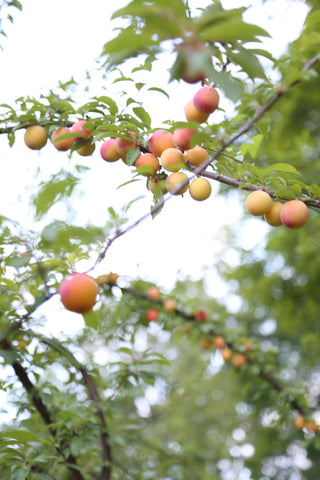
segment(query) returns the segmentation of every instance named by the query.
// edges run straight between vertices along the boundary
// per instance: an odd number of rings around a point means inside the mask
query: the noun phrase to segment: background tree
[[[98,71],[117,86],[132,83],[136,92],[150,91],[167,98],[166,85],[150,85],[135,79],[140,72],[152,72],[158,62],[171,61],[170,78],[171,82],[196,81],[195,94],[204,85],[214,85],[234,108],[221,121],[169,120],[154,127],[149,107],[124,90],[120,102],[107,95],[97,95],[79,107],[73,100],[77,85],[73,79],[39,97],[20,97],[14,106],[1,104],[0,130],[14,150],[16,137],[26,130],[34,142],[34,131],[27,128],[40,125],[50,137],[57,127],[74,128],[58,138],[70,142],[69,164],[35,177],[30,203],[34,217],[30,229],[3,215],[1,219],[1,334],[2,389],[6,392],[6,407],[12,418],[2,426],[0,450],[0,479],[115,479],[119,478],[214,479],[317,479],[319,467],[319,383],[317,305],[318,264],[317,251],[319,196],[317,169],[319,109],[316,102],[319,68],[319,7],[310,3],[303,31],[284,56],[275,60],[268,51],[253,46],[269,33],[243,20],[244,8],[226,9],[216,0],[198,12],[184,0],[149,2],[134,0],[113,14],[116,21],[115,37],[104,45]],[[161,208],[179,192],[165,195],[162,188],[155,189],[152,208],[136,220],[129,217],[134,199],[118,211],[111,207],[102,226],[86,219],[82,224],[74,222],[79,184],[91,168],[83,163],[78,151],[114,139],[135,140],[121,158],[132,172],[132,179],[122,189],[129,188],[136,180],[160,182],[170,188],[167,177],[172,172],[162,167],[157,174],[147,166],[137,167],[137,159],[152,148],[149,139],[160,128],[175,134],[177,129],[191,128],[196,131],[189,146],[202,145],[210,156],[197,164],[183,160],[183,171],[191,178],[201,176],[220,183],[220,194],[227,200],[236,189],[243,204],[248,192],[262,190],[281,203],[297,198],[309,207],[310,217],[302,229],[293,230],[284,226],[268,227],[264,248],[246,249],[239,239],[244,230],[254,231],[265,221],[245,214],[235,229],[221,231],[218,273],[229,289],[226,302],[206,290],[205,280],[178,279],[173,289],[157,288],[151,281],[114,274],[107,267],[107,255],[121,238],[130,251],[130,232],[138,229],[146,218],[167,214]],[[62,281],[73,272],[85,273],[96,279],[99,296],[93,309],[66,306],[81,313],[66,312],[58,299],[63,297]],[[49,335],[46,331],[47,318],[52,314],[75,318],[76,334]],[[82,118],[89,136],[73,126]],[[237,266],[228,261],[230,252],[238,252]],[[80,303],[86,298],[88,289],[81,290]],[[21,7],[17,2],[7,2],[8,6]]]

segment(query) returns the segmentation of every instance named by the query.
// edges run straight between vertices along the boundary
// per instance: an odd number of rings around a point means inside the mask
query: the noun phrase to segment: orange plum
[[[67,310],[78,313],[88,313],[93,307],[95,305],[98,293],[98,286],[94,278],[84,273],[73,273],[61,282],[58,291],[62,303]]]

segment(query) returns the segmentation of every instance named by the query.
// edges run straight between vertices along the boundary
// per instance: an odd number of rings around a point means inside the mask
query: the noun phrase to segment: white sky
[[[0,81],[0,103],[12,104],[17,97],[31,95],[39,98],[40,92],[46,92],[57,85],[59,80],[66,81],[72,76],[78,81],[85,78],[85,70],[95,69],[95,60],[101,51],[103,43],[113,35],[109,19],[115,3],[103,0],[93,0],[89,5],[87,0],[55,0],[54,4],[37,0],[24,1],[24,13],[15,12],[13,26],[7,25],[8,40],[1,40],[5,51],[0,53],[1,70]],[[189,275],[196,279],[202,276],[204,267],[209,267],[209,289],[214,296],[225,295],[225,287],[216,280],[214,264],[221,254],[221,244],[218,231],[223,224],[237,222],[244,208],[235,195],[227,200],[213,195],[207,201],[197,203],[187,196],[170,199],[163,212],[153,221],[149,219],[133,231],[116,241],[105,260],[94,273],[99,274],[111,270],[130,277],[140,276],[168,288],[172,285],[178,276]],[[23,143],[23,132],[19,132],[15,146],[10,149],[4,136],[0,137],[0,161],[2,165],[0,196],[1,214],[20,220],[23,225],[31,224],[30,210],[25,195],[25,188],[30,189],[40,178],[44,179],[70,163],[65,153],[57,152],[50,143],[39,153],[27,149]],[[82,160],[76,154],[71,161],[93,166],[81,187],[83,193],[82,198],[75,199],[79,222],[92,221],[102,225],[109,205],[117,209],[139,195],[146,195],[146,200],[137,204],[132,213],[135,219],[148,210],[152,200],[151,194],[145,190],[143,181],[119,190],[115,188],[131,177],[130,170],[121,161],[114,164],[103,162],[97,150],[93,156]],[[267,47],[277,56],[282,52],[287,42],[298,36],[307,8],[298,1],[273,0],[264,5],[258,0],[247,1],[225,0],[224,6],[252,6],[246,14],[246,20],[261,25],[272,34],[272,40],[267,40]],[[150,81],[150,86],[158,86],[168,90],[171,95],[170,102],[158,93],[134,95],[145,102],[146,109],[153,113],[154,127],[160,126],[161,120],[171,117],[176,120],[184,120],[183,109],[186,102],[192,97],[198,86],[185,85],[174,82],[166,88],[167,71],[159,64],[154,74],[143,81]],[[90,87],[91,95],[116,95],[119,84],[114,86],[93,81]],[[256,240],[262,245],[262,237],[267,228],[262,222],[254,220]],[[51,215],[59,218],[62,206],[52,209]],[[254,239],[251,234],[244,241],[249,248],[253,246]],[[190,5],[205,6],[207,1],[194,0]],[[70,329],[75,328],[70,322],[71,314],[67,312]],[[119,8],[127,2],[119,1],[115,7]],[[86,103],[87,97],[79,98],[79,103]],[[227,102],[222,98],[221,107],[227,107]],[[38,167],[41,172],[33,179]],[[217,191],[218,186],[213,184],[213,191]],[[237,260],[229,254],[231,261]],[[52,318],[52,329],[56,319]]]

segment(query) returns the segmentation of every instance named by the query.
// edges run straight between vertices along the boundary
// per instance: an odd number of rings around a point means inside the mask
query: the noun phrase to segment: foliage
[[[191,59],[191,74],[202,71],[207,85],[214,85],[235,105],[231,117],[215,123],[175,122],[168,118],[163,125],[171,132],[186,127],[198,129],[192,143],[205,146],[211,157],[199,167],[185,166],[189,176],[201,175],[221,183],[221,195],[228,196],[231,189],[246,190],[264,190],[281,202],[294,198],[302,199],[313,213],[306,227],[293,233],[284,227],[270,231],[263,255],[240,247],[237,233],[225,230],[221,235],[222,253],[233,247],[239,251],[240,263],[235,267],[220,259],[218,266],[220,278],[227,282],[229,292],[238,297],[241,307],[235,311],[207,293],[204,281],[178,280],[171,292],[162,291],[156,299],[149,294],[152,284],[142,279],[130,279],[107,272],[100,284],[99,300],[92,311],[82,316],[75,313],[76,334],[53,337],[44,334],[49,310],[57,315],[73,315],[56,302],[61,281],[66,276],[88,264],[87,273],[93,275],[112,244],[150,216],[156,216],[169,197],[155,190],[152,210],[137,220],[129,220],[134,199],[118,213],[110,206],[104,225],[74,225],[68,208],[77,198],[77,187],[90,168],[75,160],[80,143],[74,142],[67,165],[44,179],[36,176],[30,200],[35,226],[31,231],[3,215],[0,219],[0,351],[3,379],[0,384],[7,397],[3,412],[16,414],[2,426],[0,449],[0,479],[79,479],[196,479],[258,478],[271,479],[318,479],[319,466],[319,338],[317,286],[319,282],[317,214],[320,207],[320,187],[317,182],[319,146],[318,137],[320,114],[317,98],[319,71],[319,6],[311,6],[302,32],[279,60],[258,45],[268,32],[243,20],[244,8],[226,10],[218,0],[194,13],[186,0],[132,1],[112,15],[115,22],[120,21],[113,38],[102,47],[103,72],[112,73],[113,84],[133,83],[137,92],[149,91],[168,96],[165,86],[142,83],[135,75],[142,71],[152,72],[156,61],[163,61],[169,51],[173,56],[169,81],[181,82]],[[148,173],[147,169],[134,170],[136,157],[148,151],[148,141],[153,131],[151,110],[131,94],[122,91],[121,105],[109,95],[97,96],[78,107],[73,100],[74,79],[39,97],[19,97],[14,105],[0,104],[0,130],[14,149],[17,132],[33,124],[44,126],[49,135],[59,126],[69,127],[82,117],[94,143],[122,136],[124,131],[136,134],[137,141],[124,160],[132,170],[132,180],[123,183],[122,188]],[[148,322],[147,313],[151,308],[160,313],[157,321]],[[293,424],[298,415],[308,422],[299,430]],[[81,133],[70,132],[60,138],[81,138]],[[242,227],[262,220],[243,218]],[[60,204],[66,209],[57,217],[54,208]],[[6,2],[7,6],[21,8],[20,2]],[[172,310],[165,305],[168,299],[176,301]],[[225,345],[215,346],[218,337]],[[232,358],[223,357],[226,349]]]

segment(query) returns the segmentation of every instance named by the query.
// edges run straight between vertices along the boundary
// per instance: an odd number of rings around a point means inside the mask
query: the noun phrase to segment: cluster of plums
[[[263,216],[268,224],[272,226],[277,226],[284,225],[289,228],[296,229],[303,227],[306,223],[309,217],[309,211],[307,205],[302,201],[297,199],[289,200],[284,203],[277,202],[273,202],[271,196],[266,192],[262,190],[256,190],[249,194],[246,199],[246,208],[249,213],[255,216]]]
[[[154,132],[149,139],[147,148],[141,147],[134,132],[124,132],[121,136],[104,141],[100,148],[100,156],[107,162],[114,162],[121,159],[127,164],[129,157],[133,155],[135,159],[133,164],[139,173],[148,177],[148,189],[154,194],[170,192],[176,195],[181,195],[189,190],[191,197],[199,201],[205,200],[211,193],[211,184],[206,178],[197,177],[189,184],[189,177],[180,169],[188,169],[189,166],[198,167],[209,159],[209,154],[205,149],[199,146],[191,147],[191,140],[197,131],[193,128],[176,128],[173,133],[161,129]],[[195,122],[199,124],[205,122],[211,113],[218,109],[219,96],[215,88],[210,86],[203,86],[195,94],[193,98],[186,105],[184,110],[187,121]],[[71,129],[61,126],[52,132],[51,141],[55,148],[60,151],[66,151],[74,147],[79,140],[90,139],[92,133],[86,129],[86,120],[79,120],[72,125]],[[25,145],[34,150],[39,150],[45,146],[49,135],[42,125],[34,125],[27,128],[24,137]],[[83,141],[75,151],[82,156],[91,155],[95,149],[95,143],[88,142],[83,146]],[[165,175],[159,173],[161,168],[169,174]]]

